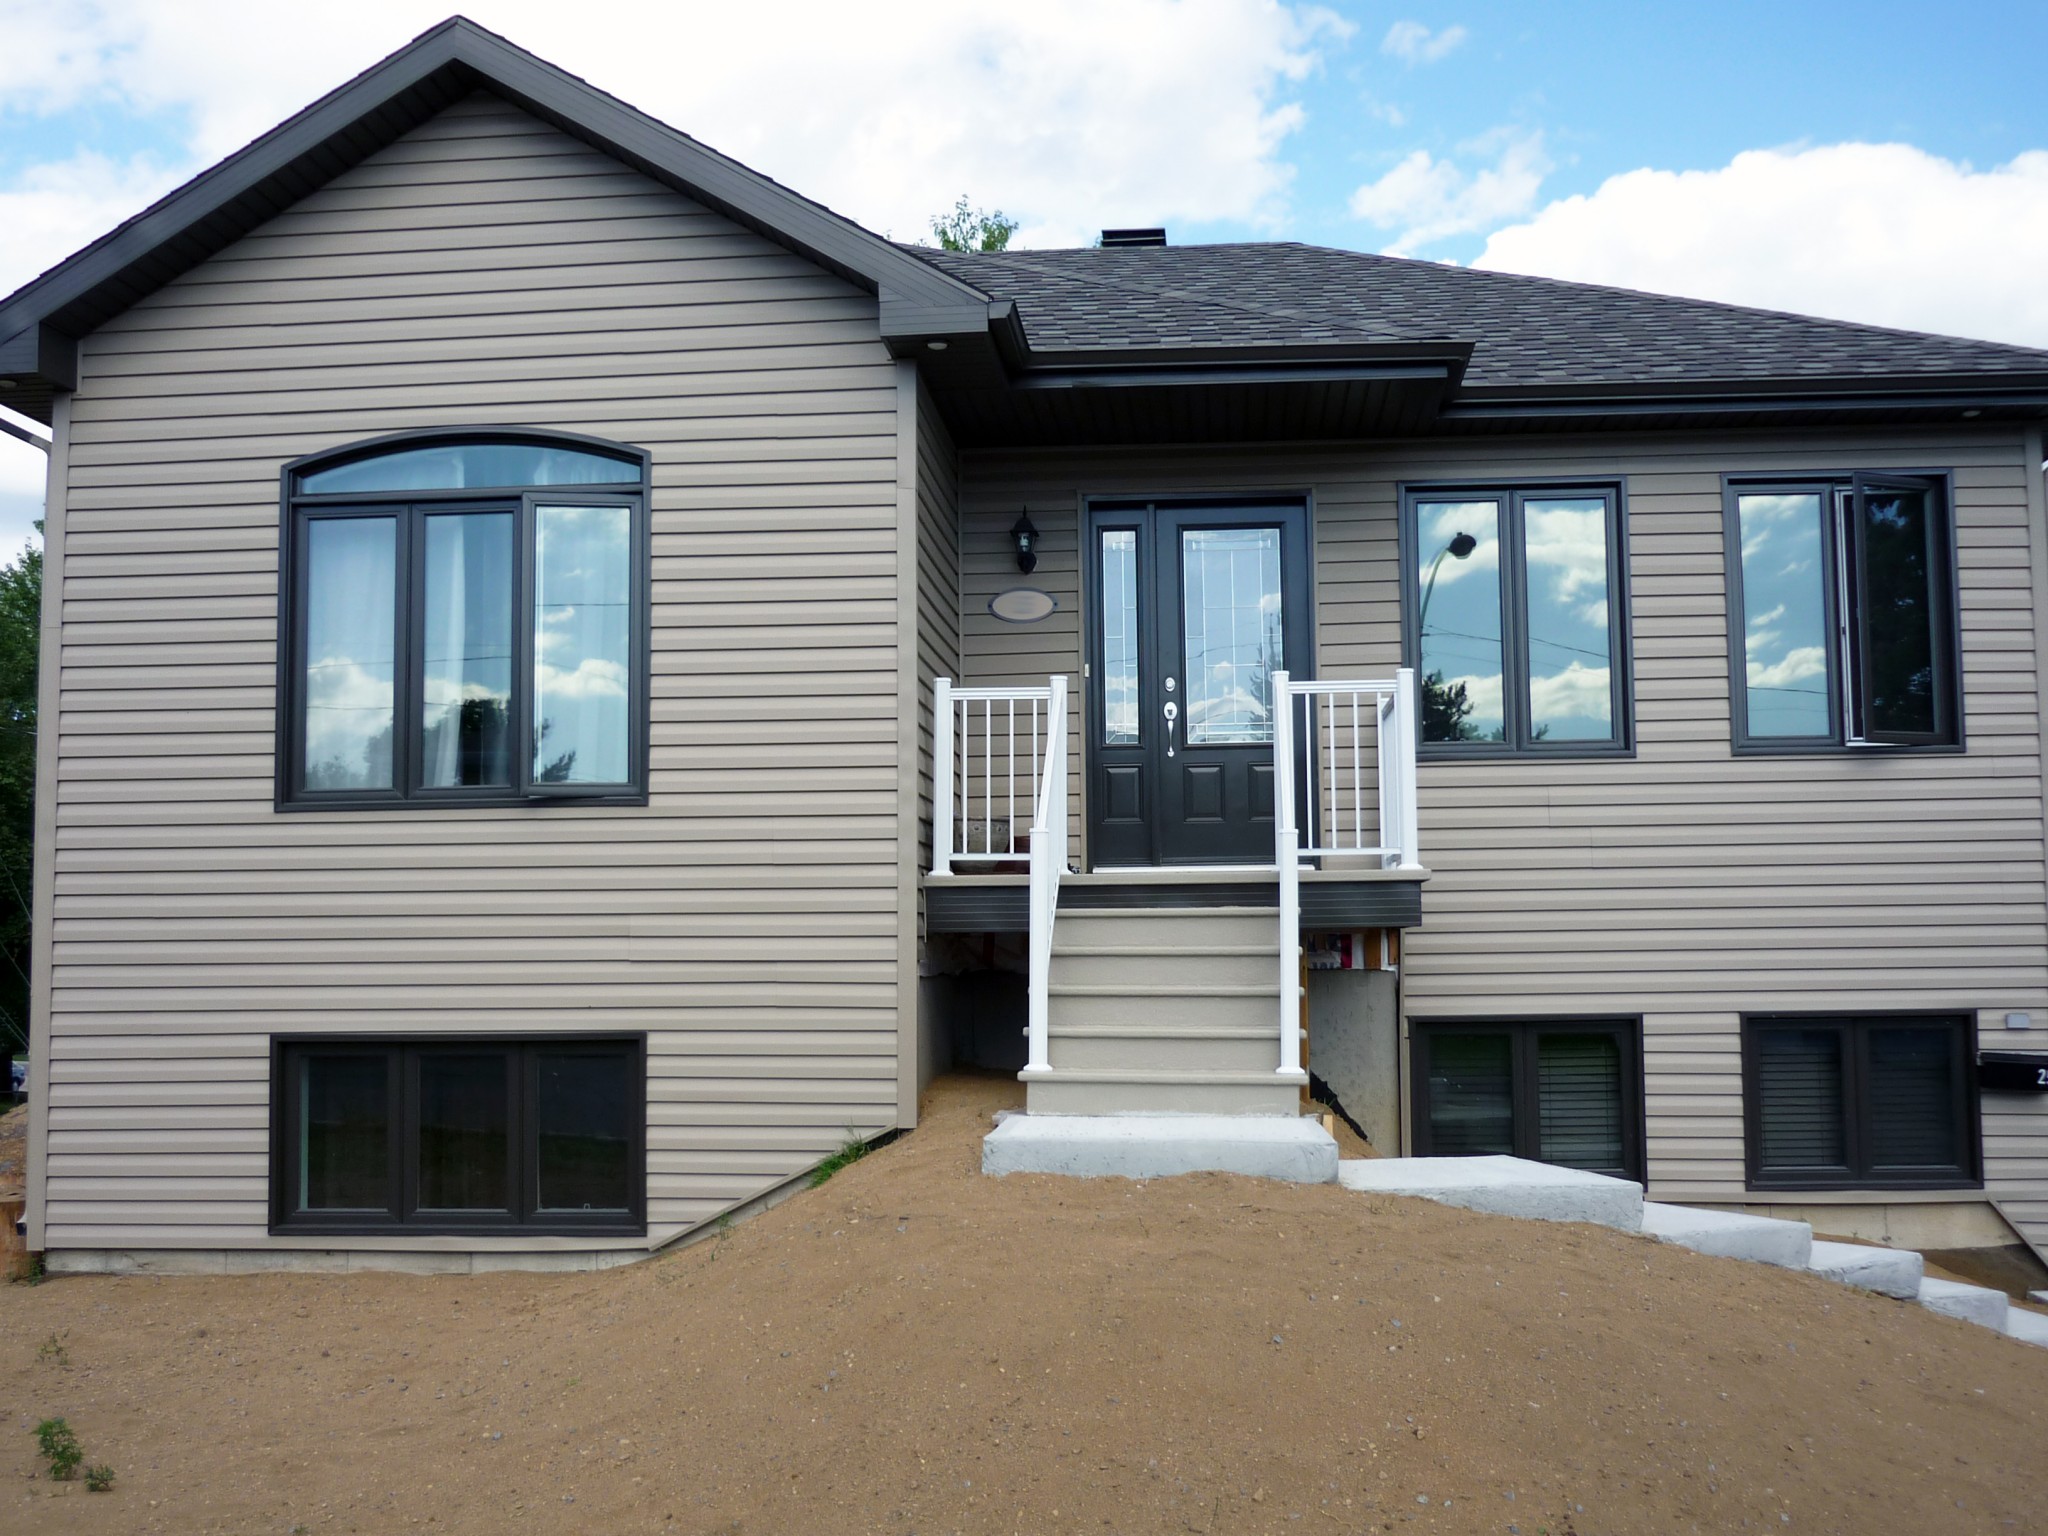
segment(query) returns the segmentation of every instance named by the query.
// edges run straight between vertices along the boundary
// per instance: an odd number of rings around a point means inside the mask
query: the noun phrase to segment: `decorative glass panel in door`
[[[1275,528],[1185,529],[1182,538],[1184,652],[1186,660],[1185,740],[1189,746],[1228,744],[1270,744],[1273,738],[1271,673],[1285,667],[1279,530]]]

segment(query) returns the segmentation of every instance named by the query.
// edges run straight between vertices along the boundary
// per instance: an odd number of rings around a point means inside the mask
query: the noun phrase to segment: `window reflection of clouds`
[[[1824,738],[1831,730],[1823,550],[1825,518],[1822,496],[1810,493],[1746,494],[1737,498],[1744,608],[1745,696],[1749,734],[1759,738]]]
[[[542,783],[617,783],[627,778],[630,683],[630,511],[623,506],[542,506],[536,509],[535,644],[533,777]]]
[[[304,677],[305,735],[302,751],[306,789],[316,791],[391,789],[395,686],[396,521],[391,517],[317,518],[307,526],[307,622]]]
[[[1530,499],[1523,506],[1530,658],[1531,732],[1540,740],[1606,740],[1613,735],[1610,633],[1608,626],[1608,508],[1604,498]]]

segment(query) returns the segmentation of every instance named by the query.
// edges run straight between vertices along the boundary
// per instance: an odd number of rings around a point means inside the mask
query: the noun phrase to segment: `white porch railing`
[[[1067,678],[1055,675],[1044,688],[955,688],[950,678],[937,678],[934,687],[932,875],[945,876],[1028,857],[1029,884],[1028,1071],[1049,1070],[1049,991],[1053,929],[1069,847]],[[1017,814],[1019,790],[1030,821],[1021,839]]]
[[[1381,868],[1420,874],[1416,781],[1417,691],[1413,668],[1401,668],[1391,680],[1291,680],[1285,672],[1273,673],[1276,858],[1278,867],[1281,947],[1279,986],[1280,1073],[1300,1075],[1299,874],[1305,858],[1377,860]],[[1302,765],[1308,805],[1296,807],[1297,764]]]
[[[1050,678],[1050,716],[1052,721],[1039,796],[1036,800],[1030,840],[1030,916],[1026,1071],[1049,1071],[1049,993],[1053,932],[1058,907],[1060,883],[1067,866],[1068,833],[1066,677]]]
[[[950,678],[940,677],[934,683],[932,874],[945,875],[1024,856],[1025,840],[1018,835],[1031,824],[1017,821],[1020,788],[1025,816],[1034,816],[1041,786],[1044,755],[1050,745],[1053,721],[1064,731],[1064,710],[1051,710],[1052,687],[956,687]]]

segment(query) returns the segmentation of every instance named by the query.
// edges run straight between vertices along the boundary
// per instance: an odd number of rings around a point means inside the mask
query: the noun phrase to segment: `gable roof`
[[[879,295],[887,329],[909,327],[922,337],[988,329],[988,301],[971,287],[874,234],[459,16],[447,20],[0,301],[0,374],[15,382],[0,392],[0,402],[46,421],[52,393],[76,386],[75,341],[147,294],[222,249],[295,201],[477,89],[487,90]]]
[[[1525,430],[1533,426],[1881,422],[1969,417],[2034,421],[2048,415],[2048,352],[1293,243],[953,254],[891,243],[460,17],[444,22],[0,302],[0,402],[48,422],[54,395],[75,386],[77,339],[464,96],[482,88],[878,295],[881,339],[897,356],[914,358],[961,444],[1343,438],[1450,430]]]
[[[1855,324],[1684,298],[1292,243],[1265,243],[973,253],[904,249],[996,298],[1012,300],[1033,356],[1191,348],[1468,341],[1472,347],[1459,392],[1685,384],[1702,389],[1728,383],[2040,377],[2048,373],[2048,351]]]

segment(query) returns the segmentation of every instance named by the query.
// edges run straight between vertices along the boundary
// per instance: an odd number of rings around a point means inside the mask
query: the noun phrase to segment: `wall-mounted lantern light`
[[[1037,563],[1037,551],[1038,531],[1029,519],[1028,511],[1023,511],[1009,532],[1015,547],[1018,569],[1025,574],[1032,573]]]

